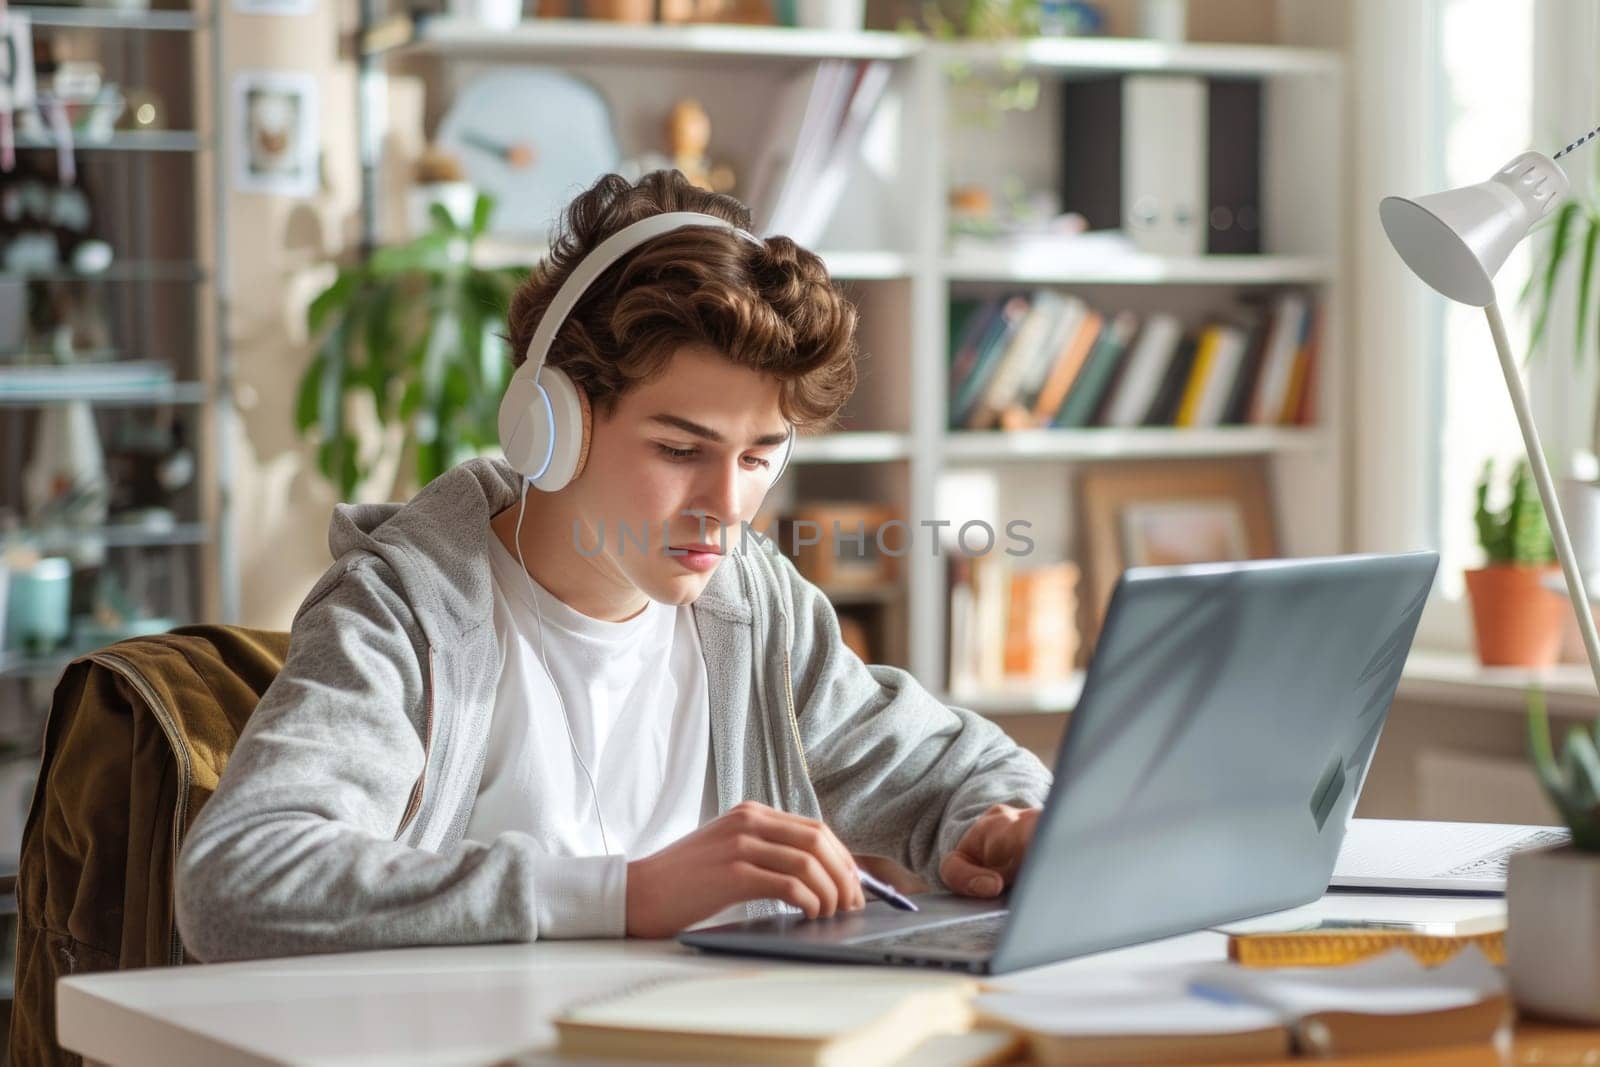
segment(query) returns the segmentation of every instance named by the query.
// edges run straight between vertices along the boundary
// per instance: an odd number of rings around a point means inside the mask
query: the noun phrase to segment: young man
[[[901,670],[863,664],[843,643],[830,603],[771,548],[743,536],[786,453],[792,430],[827,425],[855,387],[855,316],[816,257],[783,238],[756,239],[738,202],[690,187],[678,172],[655,172],[634,185],[609,175],[573,202],[550,257],[515,296],[509,317],[511,350],[519,364],[562,285],[601,242],[640,220],[679,210],[710,214],[728,224],[687,226],[650,238],[590,283],[557,329],[547,355],[587,401],[587,450],[566,485],[544,493],[503,461],[470,461],[435,480],[406,505],[338,507],[328,536],[336,561],[298,610],[285,666],[254,712],[181,854],[176,888],[179,929],[189,952],[205,960],[427,944],[609,936],[665,937],[726,910],[755,915],[787,904],[815,918],[864,905],[851,853],[883,855],[957,892],[993,897],[1016,874],[1050,781],[1042,764],[977,715],[943,706]]]

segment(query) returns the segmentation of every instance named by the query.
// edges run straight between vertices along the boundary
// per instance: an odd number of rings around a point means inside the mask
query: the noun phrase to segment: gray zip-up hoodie
[[[523,481],[503,462],[477,460],[446,472],[405,505],[339,506],[328,537],[335,562],[296,612],[286,664],[250,717],[210,801],[194,823],[178,864],[175,891],[179,930],[188,952],[206,961],[397,946],[624,935],[621,907],[581,898],[575,873],[588,863],[625,866],[625,856],[565,857],[546,855],[528,835],[509,831],[488,844],[463,839],[484,763],[501,659],[492,619],[491,516],[516,503]],[[889,856],[936,884],[940,860],[991,803],[1041,804],[1050,783],[1046,769],[984,718],[940,703],[903,670],[863,664],[843,643],[832,606],[784,557],[754,541],[731,549],[692,608],[706,659],[718,812],[747,799],[827,822],[851,851]]]

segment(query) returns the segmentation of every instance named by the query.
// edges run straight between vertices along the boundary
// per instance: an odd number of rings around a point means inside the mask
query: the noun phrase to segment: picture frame
[[[1116,583],[1123,570],[1131,566],[1172,565],[1268,558],[1278,554],[1278,539],[1271,491],[1264,458],[1127,463],[1096,466],[1082,474],[1079,483],[1087,589],[1084,626],[1086,639],[1096,636]]]
[[[318,83],[311,73],[296,71],[243,70],[236,73],[232,85],[234,184],[239,190],[294,197],[311,197],[319,190],[321,156]]]
[[[792,554],[797,570],[808,580],[825,589],[856,589],[881,586],[895,581],[897,573],[895,553],[901,550],[904,539],[903,533],[886,539],[888,551],[879,551],[878,530],[898,517],[893,509],[882,505],[850,502],[818,502],[799,507],[786,516],[780,524],[782,548]]]

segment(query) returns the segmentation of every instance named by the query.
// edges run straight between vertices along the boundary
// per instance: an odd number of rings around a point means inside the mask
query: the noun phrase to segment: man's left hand
[[[1040,813],[1041,808],[1021,808],[997,803],[983,813],[963,835],[955,851],[948,853],[941,862],[940,877],[948,888],[958,894],[977,897],[995,897],[1010,885],[1022,862]]]

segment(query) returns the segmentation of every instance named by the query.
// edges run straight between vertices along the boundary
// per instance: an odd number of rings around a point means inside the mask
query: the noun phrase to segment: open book
[[[1369,1054],[1439,1046],[1484,1046],[1511,1025],[1511,1010],[1500,973],[1475,949],[1467,949],[1446,964],[1430,970],[1402,951],[1348,967],[1262,971],[1224,963],[1150,974],[1086,975],[1081,989],[1059,983],[1046,990],[1015,989],[981,996],[976,1003],[980,1020],[1015,1027],[1028,1035],[1035,1059],[1041,1064],[1117,1064],[1277,1059],[1296,1053],[1316,1056]]]
[[[1013,1040],[1006,1032],[970,1035],[976,981],[960,976],[871,968],[802,966],[734,971],[705,977],[664,979],[571,1009],[555,1021],[562,1055],[662,1060],[868,1067],[911,1061],[968,1066],[1002,1059]],[[962,1035],[960,1040],[941,1040],[941,1035]]]

